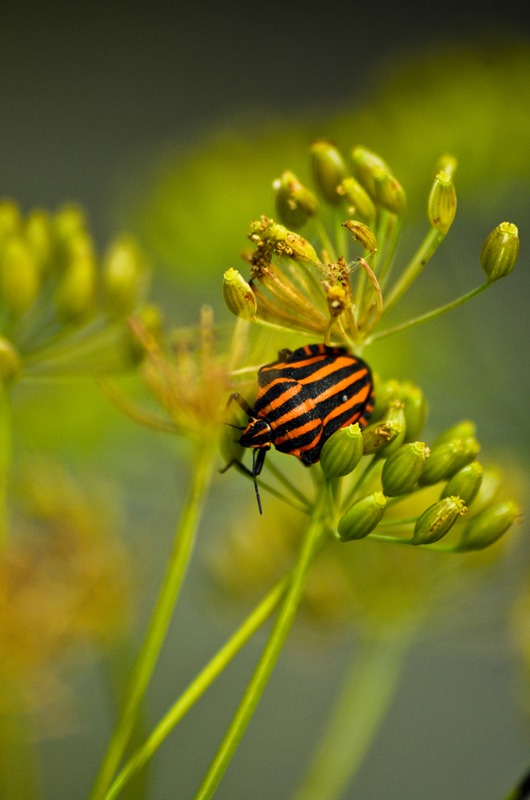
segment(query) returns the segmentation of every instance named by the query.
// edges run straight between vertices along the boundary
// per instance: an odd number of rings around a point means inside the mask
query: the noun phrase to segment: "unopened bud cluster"
[[[476,436],[475,424],[466,419],[444,431],[430,446],[417,437],[421,434],[425,417],[425,404],[421,391],[411,384],[391,381],[380,386],[380,400],[376,408],[374,421],[362,431],[357,424],[338,431],[326,443],[322,451],[321,466],[328,479],[347,476],[360,464],[363,456],[370,458],[370,466],[365,466],[366,474],[373,472],[373,478],[361,483],[362,487],[339,513],[337,529],[341,541],[357,540],[379,531],[392,531],[392,519],[399,519],[399,502],[415,497],[416,514],[401,530],[399,541],[413,545],[431,545],[442,539],[453,529],[455,534],[451,547],[455,552],[486,548],[503,535],[520,516],[519,509],[513,501],[498,498],[498,483],[493,490],[491,481],[482,487],[485,470],[476,459],[480,448]],[[432,488],[438,486],[438,498],[433,503]]]
[[[404,188],[384,159],[364,146],[355,146],[345,154],[328,140],[317,140],[309,146],[309,176],[306,180],[287,168],[273,183],[276,220],[265,215],[251,224],[249,238],[254,248],[248,255],[250,274],[247,278],[233,268],[225,272],[223,292],[227,307],[237,316],[270,326],[320,337],[329,344],[340,343],[356,347],[388,333],[375,332],[385,314],[396,304],[419,276],[449,231],[456,215],[457,201],[455,185],[456,160],[448,154],[439,159],[426,205],[428,228],[425,238],[409,261],[402,264],[393,263],[407,203]],[[481,258],[488,285],[510,273],[518,256],[519,242],[516,225],[503,223],[486,239]],[[441,314],[450,309],[450,304],[439,310]]]
[[[144,297],[147,279],[145,258],[131,238],[123,236],[115,240],[100,259],[83,213],[78,207],[66,206],[53,215],[43,210],[34,210],[24,216],[16,204],[4,199],[0,205],[0,376],[3,381],[13,380],[24,370],[36,370],[46,362],[54,361],[57,369],[63,369],[67,360],[79,369],[89,350],[85,337],[102,336],[118,322],[138,308]],[[93,363],[94,368],[117,364],[124,356],[124,326],[121,322],[122,353],[118,354],[109,339]],[[66,358],[66,345],[85,339],[84,357],[75,346],[70,349],[70,358]]]

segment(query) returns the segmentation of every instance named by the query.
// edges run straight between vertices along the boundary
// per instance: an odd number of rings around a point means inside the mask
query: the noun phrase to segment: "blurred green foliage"
[[[395,65],[389,65],[375,86],[363,87],[363,100],[353,108],[337,113],[314,111],[296,119],[270,119],[267,111],[258,109],[205,136],[193,150],[167,150],[147,169],[147,190],[136,192],[133,204],[129,204],[124,214],[160,266],[178,275],[180,283],[204,282],[207,274],[215,280],[220,270],[232,265],[244,246],[249,221],[262,213],[273,213],[271,181],[285,169],[293,169],[303,181],[308,179],[307,144],[316,137],[329,137],[345,152],[359,142],[381,153],[407,188],[410,220],[424,214],[425,198],[437,159],[448,150],[458,158],[457,190],[463,206],[477,218],[505,207],[507,193],[528,194],[530,173],[527,144],[530,139],[530,115],[525,99],[530,93],[530,46],[524,42],[497,43],[493,41],[474,46],[452,46],[414,54]]]

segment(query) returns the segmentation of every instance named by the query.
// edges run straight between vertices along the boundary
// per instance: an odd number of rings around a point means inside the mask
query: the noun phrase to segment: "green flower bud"
[[[435,172],[437,174],[441,172],[449,179],[453,178],[457,168],[458,164],[457,159],[453,155],[449,154],[443,154],[438,161]]]
[[[384,464],[381,477],[383,491],[389,498],[410,493],[416,484],[423,471],[426,459],[430,451],[424,442],[419,441],[401,445],[396,451],[387,458]]]
[[[375,252],[377,249],[377,244],[375,236],[370,228],[363,223],[355,220],[347,220],[341,224],[352,234],[353,238],[361,243],[365,249],[371,252]]]
[[[53,244],[52,233],[52,223],[48,214],[44,211],[34,210],[27,216],[24,232],[25,241],[38,267],[41,274],[49,269],[51,261]]]
[[[144,291],[146,279],[146,266],[144,258],[134,240],[128,236],[122,236],[113,242],[107,252],[103,261],[103,287],[106,306],[110,314],[119,316],[131,314],[139,304]]]
[[[479,443],[473,436],[466,439],[457,439],[432,446],[431,454],[427,462],[423,473],[419,481],[420,485],[431,485],[449,478],[464,466],[474,460],[480,449]]]
[[[479,462],[475,461],[465,466],[453,475],[442,491],[441,498],[452,496],[459,496],[466,504],[469,507],[477,495],[482,482],[484,471]]]
[[[0,336],[0,381],[5,384],[10,383],[20,372],[22,364],[20,356],[14,345],[6,338]]]
[[[393,379],[383,382],[379,382],[376,378],[375,393],[375,403],[371,418],[373,422],[383,418],[388,412],[391,403],[399,399],[400,395],[401,384],[397,380]]]
[[[20,232],[21,226],[21,216],[19,208],[16,203],[8,199],[0,200],[0,244],[7,238],[15,234]]]
[[[427,404],[422,390],[413,384],[405,383],[401,385],[399,395],[403,402],[404,406],[405,422],[406,426],[405,441],[410,442],[417,441],[423,431],[427,414]]]
[[[278,216],[287,227],[294,229],[301,227],[307,222],[308,218],[315,215],[318,210],[318,201],[315,195],[297,179],[293,172],[285,171],[273,184],[275,195],[276,208]]]
[[[448,497],[438,501],[425,510],[416,522],[413,535],[411,542],[416,545],[426,544],[430,544],[439,540],[446,535],[459,516],[466,513],[467,509],[462,499],[458,497]]]
[[[478,494],[475,499],[473,505],[473,516],[475,516],[483,510],[490,506],[496,497],[503,482],[503,476],[500,470],[495,467],[488,466],[484,470],[480,488]]]
[[[313,175],[315,184],[326,201],[334,206],[339,203],[341,199],[338,189],[342,182],[347,176],[347,169],[346,164],[339,150],[329,142],[322,140],[313,143],[310,147]]]
[[[338,531],[339,537],[343,542],[364,538],[375,529],[383,517],[387,505],[387,501],[383,493],[376,491],[354,503],[343,516],[338,524]]]
[[[273,249],[279,254],[284,254],[300,262],[307,262],[318,265],[320,263],[315,250],[310,243],[297,233],[290,231],[284,226],[266,217],[260,219],[251,223],[249,237],[257,246],[261,246],[265,243],[272,245]]]
[[[84,317],[91,311],[94,305],[96,286],[96,268],[93,258],[88,255],[80,255],[71,261],[62,275],[56,291],[56,307],[59,318],[66,322],[74,321]]]
[[[482,549],[492,544],[505,534],[508,530],[520,516],[521,512],[517,504],[509,500],[491,505],[468,523],[464,529],[458,549],[464,551]]]
[[[351,157],[353,168],[355,175],[361,184],[372,198],[376,198],[376,187],[375,174],[381,174],[382,172],[391,173],[387,163],[375,153],[362,146],[355,146],[351,153]]]
[[[337,189],[338,194],[343,197],[348,205],[348,213],[357,215],[363,219],[372,220],[375,216],[376,211],[375,206],[370,196],[360,183],[353,177],[350,176],[343,179]]]
[[[361,460],[363,453],[363,439],[360,426],[356,423],[336,431],[325,443],[321,452],[320,463],[325,476],[329,478],[342,477],[352,472]]]
[[[456,193],[453,181],[446,173],[441,171],[436,176],[428,200],[428,217],[431,225],[442,233],[447,233],[455,217],[457,204]]]
[[[493,282],[508,275],[513,269],[518,257],[520,244],[516,225],[504,221],[490,233],[486,239],[481,252],[481,265],[489,280]]]
[[[223,293],[226,304],[230,311],[238,317],[245,319],[254,319],[257,309],[257,301],[250,285],[246,282],[241,274],[235,268],[230,268],[224,273],[223,280]]]
[[[0,294],[5,305],[14,315],[20,315],[33,303],[39,291],[40,285],[39,271],[34,259],[25,241],[19,236],[12,236],[6,240],[0,262]]]
[[[79,206],[71,204],[63,206],[55,216],[53,220],[54,231],[59,241],[64,243],[69,241],[78,234],[86,231],[87,225],[86,217],[84,212]]]
[[[437,436],[432,445],[433,449],[440,444],[458,439],[466,439],[476,436],[476,425],[472,420],[464,419],[451,426]]]
[[[404,404],[399,400],[391,402],[384,421],[394,426],[398,429],[398,433],[384,448],[383,456],[387,457],[396,451],[404,443],[406,434],[406,425]]]
[[[405,212],[406,206],[406,195],[402,186],[392,174],[385,170],[374,170],[373,174],[375,190],[375,199],[377,204],[394,214],[399,215]]]
[[[362,433],[363,439],[363,454],[368,455],[373,454],[386,448],[403,433],[404,429],[403,425],[395,421],[384,420],[370,425],[363,429]]]
[[[297,261],[315,264],[319,264],[319,259],[313,246],[308,241],[298,234],[293,232],[288,231],[284,241],[284,246],[282,250],[285,254]]]

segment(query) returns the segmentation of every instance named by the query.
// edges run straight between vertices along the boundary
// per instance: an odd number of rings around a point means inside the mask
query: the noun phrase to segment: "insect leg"
[[[257,478],[260,474],[262,470],[267,450],[263,448],[261,449],[254,449],[252,456],[252,469],[250,469],[243,464],[240,460],[234,458],[227,463],[224,468],[218,470],[221,474],[225,473],[230,467],[234,466],[240,471],[250,477],[253,481],[259,512],[261,514],[263,513],[261,499],[257,482]]]
[[[249,417],[253,415],[253,409],[243,397],[239,393],[235,392],[230,395],[228,399],[225,407],[225,411],[227,411],[233,402],[236,402],[240,407]]]

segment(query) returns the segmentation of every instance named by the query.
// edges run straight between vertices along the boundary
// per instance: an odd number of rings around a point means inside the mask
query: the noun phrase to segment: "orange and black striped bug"
[[[253,479],[260,515],[262,508],[257,479],[262,470],[266,454],[273,444],[278,451],[296,456],[307,466],[319,461],[322,448],[327,439],[337,430],[358,421],[362,428],[369,419],[374,403],[372,374],[367,364],[343,348],[318,343],[304,346],[293,351],[281,350],[277,361],[265,365],[258,370],[258,393],[253,409],[238,392],[229,396],[227,408],[235,401],[249,417],[239,440],[241,446],[253,449],[252,470],[237,459],[231,460],[222,471],[235,465]]]

